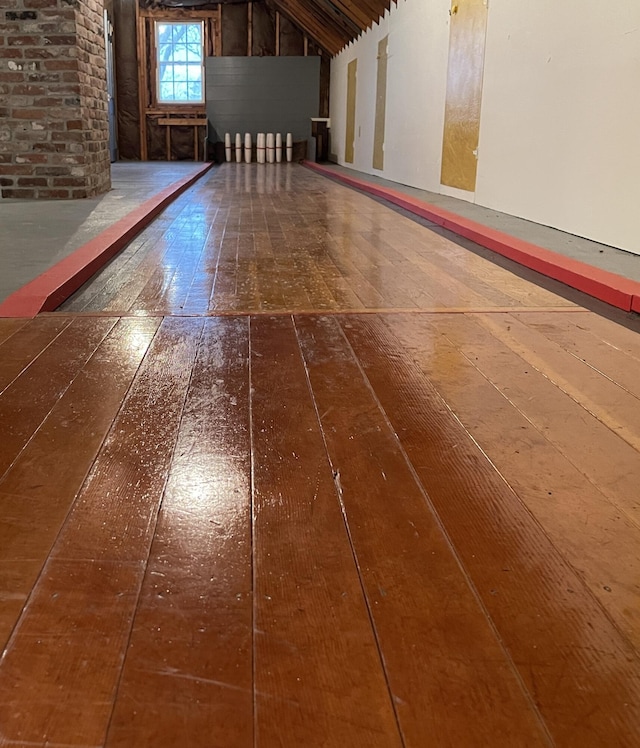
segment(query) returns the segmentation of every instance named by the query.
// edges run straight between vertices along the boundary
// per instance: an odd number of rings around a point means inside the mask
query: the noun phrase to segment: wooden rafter
[[[311,3],[300,0],[271,0],[271,4],[278,10],[286,16],[331,55],[334,55],[348,43],[353,37],[332,18]]]
[[[272,5],[291,20],[330,54],[335,55],[345,46],[373,24],[389,9],[393,0],[271,0]]]

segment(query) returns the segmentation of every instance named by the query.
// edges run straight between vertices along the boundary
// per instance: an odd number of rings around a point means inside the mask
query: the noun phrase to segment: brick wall
[[[108,146],[108,125],[102,0],[3,0],[0,15],[0,186],[3,197],[38,198],[85,198],[105,192],[110,186],[110,170]]]

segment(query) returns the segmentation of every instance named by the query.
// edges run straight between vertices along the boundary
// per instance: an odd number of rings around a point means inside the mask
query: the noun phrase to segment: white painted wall
[[[640,254],[640,0],[620,0],[616,3],[588,0],[490,0],[484,77],[477,187],[474,200],[479,204]],[[358,57],[358,87],[356,111],[356,159],[354,169],[434,192],[451,192],[439,184],[447,68],[450,0],[399,0],[397,8],[333,60],[331,106],[333,151],[343,165],[346,100],[346,68],[349,61]],[[385,167],[381,173],[372,168],[378,41],[389,33]]]
[[[615,3],[588,0],[491,0],[488,23],[476,202],[553,227],[640,253],[640,1],[619,0]]]
[[[358,40],[346,49],[332,61],[331,92],[332,150],[344,165],[347,65],[353,58],[358,57],[355,161],[353,168],[366,173],[379,175],[396,182],[434,191],[439,189],[448,48],[449,0],[398,0],[398,5]],[[385,170],[379,171],[372,168],[376,91],[378,42],[389,34],[387,85],[387,108],[385,142]]]

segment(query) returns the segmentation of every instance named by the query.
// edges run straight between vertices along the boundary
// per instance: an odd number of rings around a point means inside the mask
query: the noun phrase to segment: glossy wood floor
[[[515,275],[375,202],[300,168],[220,167],[171,206],[120,258],[57,313],[0,324],[0,746],[153,748],[519,746],[639,746],[640,740],[640,340],[638,334]]]

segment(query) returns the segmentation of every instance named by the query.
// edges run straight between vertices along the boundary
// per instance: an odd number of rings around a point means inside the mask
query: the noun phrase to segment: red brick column
[[[110,188],[107,102],[102,0],[3,0],[0,16],[0,185],[3,197],[36,198],[84,198],[103,193]]]

